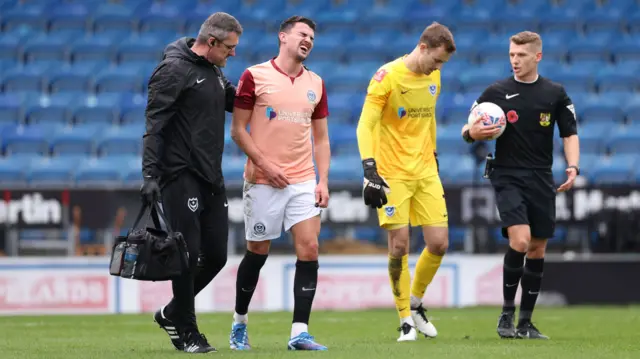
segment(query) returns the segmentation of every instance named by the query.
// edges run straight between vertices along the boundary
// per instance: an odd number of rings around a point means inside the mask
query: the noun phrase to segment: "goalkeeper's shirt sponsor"
[[[376,160],[379,173],[386,178],[410,180],[424,178],[437,174],[434,152],[436,148],[436,130],[435,109],[441,86],[440,71],[436,70],[429,75],[419,74],[410,71],[405,65],[402,57],[382,66],[371,79],[368,88],[360,125],[374,125],[371,139],[359,137],[360,142],[372,141],[374,151],[373,156]],[[365,158],[366,154],[360,153]]]

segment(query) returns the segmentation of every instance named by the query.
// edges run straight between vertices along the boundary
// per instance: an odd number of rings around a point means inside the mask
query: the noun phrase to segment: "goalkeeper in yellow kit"
[[[448,220],[443,188],[439,177],[436,149],[436,132],[435,109],[437,99],[440,93],[440,68],[456,50],[453,36],[446,26],[434,22],[424,30],[417,45],[411,53],[382,66],[371,79],[357,129],[358,144],[364,171],[364,183],[363,196],[366,205],[377,208],[380,226],[388,231],[389,262],[388,267],[391,286],[401,323],[399,341],[412,341],[417,339],[417,331],[429,337],[435,337],[437,332],[433,324],[428,321],[422,301],[426,289],[436,273],[448,246]],[[422,227],[426,245],[417,262],[414,279],[412,284],[408,266],[409,224]]]

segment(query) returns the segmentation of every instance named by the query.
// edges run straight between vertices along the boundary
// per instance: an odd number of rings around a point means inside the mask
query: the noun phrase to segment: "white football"
[[[478,117],[482,116],[483,120],[482,122],[485,126],[489,126],[495,124],[500,125],[500,132],[494,136],[488,139],[490,140],[494,140],[501,136],[504,132],[506,128],[507,123],[505,113],[499,106],[494,103],[488,102],[484,102],[479,104],[472,108],[468,117],[468,122],[469,126],[473,125]]]

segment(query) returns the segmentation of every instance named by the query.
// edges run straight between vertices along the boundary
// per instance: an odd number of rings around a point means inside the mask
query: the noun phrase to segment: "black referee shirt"
[[[565,137],[577,134],[577,126],[574,106],[563,86],[539,75],[537,80],[531,83],[520,82],[511,77],[496,82],[488,87],[474,103],[473,107],[482,102],[491,102],[501,107],[506,115],[507,119],[507,126],[504,132],[496,141],[495,166],[534,169],[551,169],[553,161],[553,143],[554,127],[557,123],[560,136]]]

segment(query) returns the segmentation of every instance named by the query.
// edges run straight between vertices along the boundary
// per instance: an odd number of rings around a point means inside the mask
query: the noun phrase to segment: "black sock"
[[[316,291],[319,264],[318,261],[305,261],[297,260],[296,265],[296,270],[294,278],[294,302],[293,323],[303,323],[308,324],[310,316],[312,305]]]
[[[260,271],[267,259],[268,255],[257,254],[247,250],[238,268],[236,284],[236,297],[235,312],[241,315],[247,314],[249,305],[259,279]]]
[[[519,323],[530,321],[533,310],[534,309],[541,286],[542,278],[543,274],[544,258],[536,259],[527,258],[522,279],[522,294],[520,306]]]
[[[503,276],[503,296],[504,302],[503,307],[503,311],[510,312],[515,312],[515,306],[514,302],[519,283],[523,273],[523,265],[525,253],[519,252],[510,247],[504,257]]]

